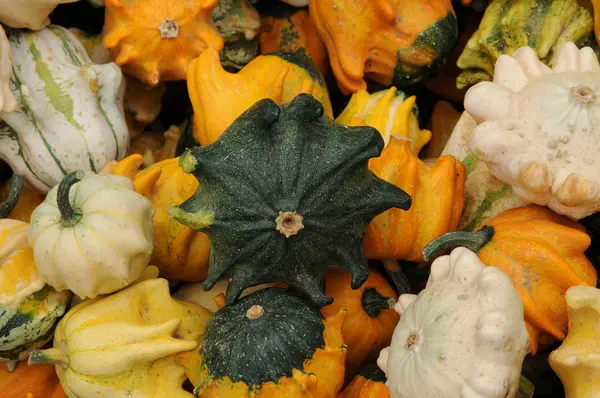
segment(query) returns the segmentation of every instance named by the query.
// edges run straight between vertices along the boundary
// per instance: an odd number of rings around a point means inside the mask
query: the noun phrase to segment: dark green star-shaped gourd
[[[226,295],[226,303],[232,304],[247,287],[265,282],[282,282],[304,294],[316,305],[323,306],[333,301],[325,295],[324,275],[329,267],[342,268],[352,274],[352,287],[356,289],[368,278],[368,267],[361,250],[364,231],[370,219],[393,206],[407,210],[411,204],[410,196],[397,187],[378,178],[368,168],[368,160],[379,155],[385,145],[378,131],[371,127],[348,127],[337,124],[324,115],[323,106],[310,95],[301,94],[289,103],[280,106],[270,99],[261,100],[234,121],[218,140],[210,145],[188,149],[180,158],[179,164],[185,172],[193,174],[200,183],[195,194],[179,206],[171,209],[171,217],[192,228],[206,233],[211,241],[211,250],[208,275],[203,287],[208,290],[225,274],[231,278]]]

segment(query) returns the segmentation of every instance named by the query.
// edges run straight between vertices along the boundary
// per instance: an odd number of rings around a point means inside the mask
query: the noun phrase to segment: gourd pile
[[[600,300],[596,267],[600,262],[600,130],[599,3],[569,0],[337,0],[0,0],[0,314],[0,396],[14,398],[240,398],[404,398],[599,397],[600,391]]]

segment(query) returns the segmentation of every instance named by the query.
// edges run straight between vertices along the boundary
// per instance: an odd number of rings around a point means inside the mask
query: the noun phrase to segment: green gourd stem
[[[393,308],[396,302],[393,298],[382,296],[375,288],[368,288],[363,291],[362,300],[362,306],[365,312],[372,318],[376,318],[380,314],[381,310]]]
[[[54,347],[44,350],[33,350],[30,354],[28,362],[29,365],[36,364],[57,365],[61,365],[68,368],[69,362],[68,358],[64,356],[62,350],[58,348]]]
[[[494,229],[490,226],[485,226],[476,232],[467,232],[463,231],[459,232],[453,232],[447,233],[435,239],[426,246],[423,250],[423,256],[425,261],[428,262],[441,255],[446,251],[459,247],[464,247],[476,253],[490,241],[494,235]]]
[[[534,394],[534,384],[526,378],[522,376],[520,376],[519,382],[519,386],[516,398],[532,398]]]
[[[382,260],[386,272],[394,284],[399,295],[411,293],[411,284],[408,279],[408,278],[403,270],[396,260],[391,259]]]
[[[8,194],[6,198],[0,205],[0,219],[7,218],[12,211],[16,206],[19,200],[21,194],[24,181],[24,175],[20,174],[13,174],[10,180],[10,188]]]
[[[77,170],[66,175],[61,181],[58,187],[57,194],[57,205],[61,215],[61,222],[66,227],[71,227],[77,224],[81,218],[82,214],[74,210],[70,203],[69,196],[70,191],[73,185],[80,181],[85,175],[82,170]]]

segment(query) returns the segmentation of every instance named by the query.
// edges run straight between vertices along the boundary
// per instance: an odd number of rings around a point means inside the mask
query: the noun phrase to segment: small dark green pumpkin
[[[204,365],[208,366],[208,373],[215,379],[228,377],[234,382],[242,381],[249,386],[261,385],[270,381],[276,382],[283,376],[291,377],[293,369],[303,369],[304,361],[310,359],[318,348],[322,348],[325,344],[323,334],[325,327],[321,313],[302,299],[293,295],[285,289],[277,288],[268,288],[248,295],[232,305],[224,307],[215,313],[208,323],[203,336],[203,344],[201,350]]]
[[[366,226],[373,217],[392,207],[407,209],[411,206],[411,197],[400,189],[376,177],[368,168],[368,160],[380,154],[385,144],[376,129],[367,126],[349,127],[339,125],[324,115],[323,106],[310,95],[301,94],[288,104],[280,106],[270,99],[261,100],[234,121],[218,140],[211,145],[189,149],[180,158],[180,165],[185,172],[193,174],[199,180],[199,188],[191,198],[169,212],[171,217],[192,228],[206,233],[211,241],[211,251],[208,275],[203,287],[208,290],[224,275],[231,277],[226,294],[226,303],[232,304],[246,287],[262,283],[281,282],[299,291],[320,307],[333,301],[325,295],[325,273],[329,267],[339,267],[352,274],[352,288],[359,288],[368,277],[367,263],[362,254],[361,244]]]

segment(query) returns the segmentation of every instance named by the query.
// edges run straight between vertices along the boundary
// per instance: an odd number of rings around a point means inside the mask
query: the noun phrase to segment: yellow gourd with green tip
[[[150,279],[131,286],[110,296],[87,300],[72,308],[59,323],[56,329],[53,348],[31,352],[29,363],[51,363],[56,365],[56,371],[65,391],[70,398],[122,397],[191,398],[191,394],[181,387],[186,379],[184,368],[175,362],[175,354],[195,349],[200,341],[211,312],[196,305],[179,301],[170,297],[168,281],[164,279]]]
[[[563,384],[567,398],[584,398],[600,396],[600,359],[598,355],[600,351],[600,290],[590,286],[574,286],[567,291],[566,295],[569,323],[569,329],[567,337],[559,348],[551,353],[549,359],[550,365],[560,378]]]

